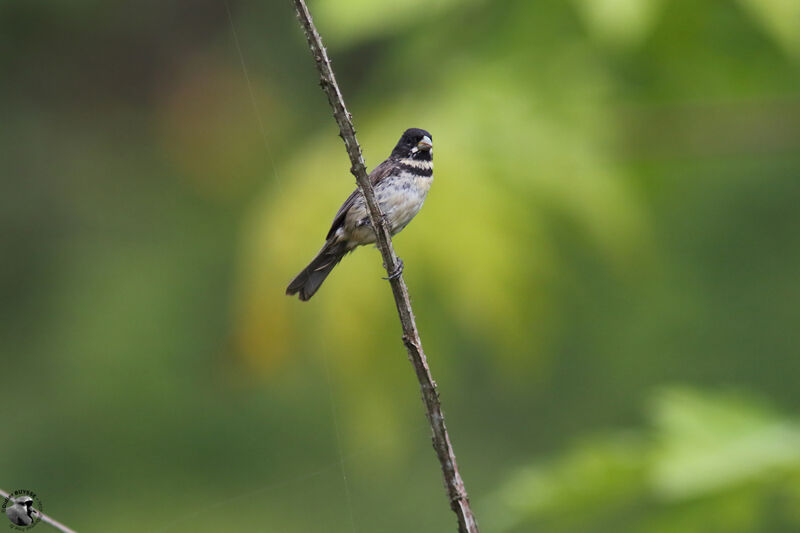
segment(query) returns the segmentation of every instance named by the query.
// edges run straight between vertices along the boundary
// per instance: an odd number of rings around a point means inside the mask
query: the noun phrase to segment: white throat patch
[[[413,167],[425,170],[432,169],[433,167],[433,161],[422,161],[416,160],[409,158],[404,158],[399,161],[404,165],[407,165]]]

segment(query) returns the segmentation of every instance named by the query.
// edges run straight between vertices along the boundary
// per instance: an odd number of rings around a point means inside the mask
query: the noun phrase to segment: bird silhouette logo
[[[35,526],[40,520],[41,501],[32,491],[24,489],[13,491],[7,498],[3,498],[2,506],[2,510],[10,522],[13,529],[22,530],[27,530]]]

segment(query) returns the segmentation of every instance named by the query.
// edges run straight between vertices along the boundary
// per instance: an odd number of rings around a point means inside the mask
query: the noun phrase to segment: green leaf
[[[658,15],[663,1],[659,0],[575,0],[577,8],[594,36],[602,43],[617,47],[631,47],[639,44],[647,35]]]
[[[670,498],[683,498],[697,496],[727,487],[732,487],[786,468],[800,466],[800,426],[780,418],[766,409],[732,395],[706,396],[687,390],[671,390],[661,395],[657,401],[656,422],[659,428],[661,445],[654,464],[653,485],[658,492]]]
[[[558,518],[562,521],[576,523],[595,520],[600,516],[615,511],[621,505],[635,498],[643,484],[646,457],[644,443],[633,434],[623,434],[610,438],[595,439],[569,452],[562,458],[545,465],[524,468],[515,473],[489,501],[489,508],[498,515],[488,519],[496,531],[507,531],[532,518]]]
[[[765,31],[783,47],[785,51],[795,56],[800,56],[800,2],[796,0],[740,0],[743,6],[750,11],[756,20],[761,24]]]

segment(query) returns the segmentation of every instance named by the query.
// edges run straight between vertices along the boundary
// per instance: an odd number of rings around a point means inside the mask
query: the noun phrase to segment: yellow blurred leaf
[[[789,53],[796,57],[800,56],[800,2],[796,0],[740,0],[741,4],[752,13],[754,17],[768,33],[774,39]]]
[[[576,6],[592,33],[597,39],[606,44],[621,47],[631,47],[639,44],[647,35],[659,13],[663,0],[575,0]]]

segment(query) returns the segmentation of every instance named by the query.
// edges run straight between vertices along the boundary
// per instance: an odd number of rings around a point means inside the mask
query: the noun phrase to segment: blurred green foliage
[[[739,394],[703,394],[687,389],[667,389],[657,393],[650,414],[652,427],[644,431],[623,431],[589,439],[552,462],[520,469],[490,498],[488,506],[499,531],[604,531],[681,532],[791,530],[799,526],[797,485],[800,473],[800,424],[776,414]]]
[[[783,0],[696,1],[636,0],[380,2],[317,0],[310,6],[328,47],[370,167],[382,161],[405,127],[426,127],[435,137],[436,179],[422,214],[395,240],[467,487],[485,531],[789,532],[800,526],[800,429],[794,413],[799,407],[800,289],[800,3]],[[6,1],[0,4],[0,295],[0,388],[6,400],[4,431],[0,432],[0,487],[33,489],[51,514],[82,531],[414,531],[450,531],[454,528],[394,310],[377,252],[364,248],[347,258],[308,305],[283,296],[285,285],[316,251],[339,204],[355,185],[290,2],[233,1],[217,2]]]

